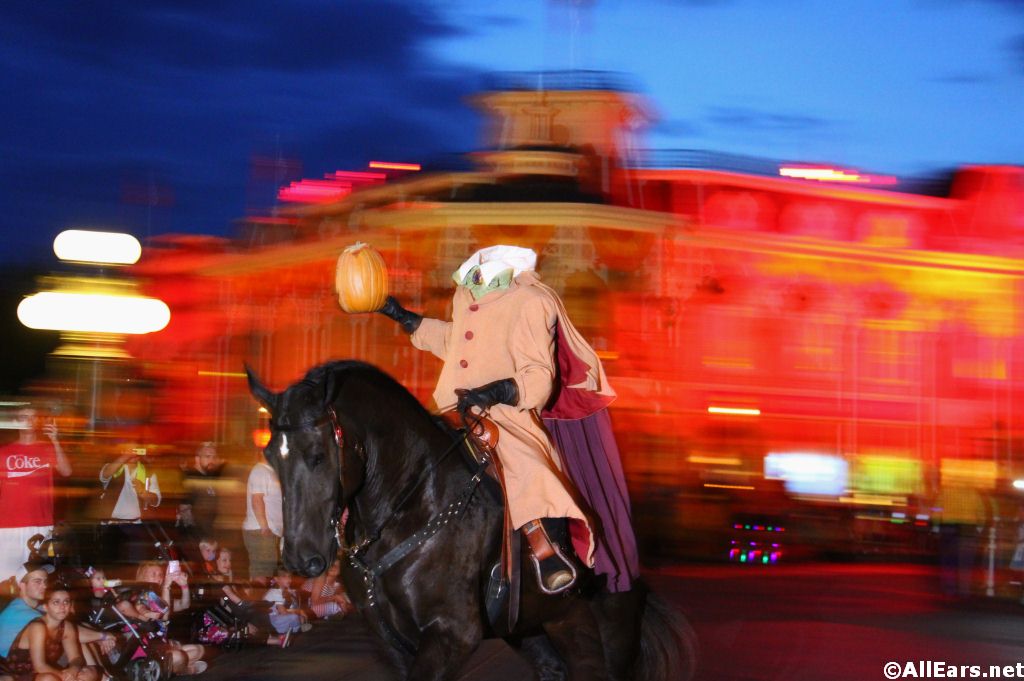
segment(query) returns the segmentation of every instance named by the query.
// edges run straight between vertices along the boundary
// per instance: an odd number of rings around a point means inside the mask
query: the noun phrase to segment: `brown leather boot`
[[[575,583],[577,575],[574,564],[566,556],[557,543],[552,542],[540,519],[535,519],[525,524],[521,529],[530,548],[530,556],[535,568],[541,590],[549,594],[556,594],[565,591]]]

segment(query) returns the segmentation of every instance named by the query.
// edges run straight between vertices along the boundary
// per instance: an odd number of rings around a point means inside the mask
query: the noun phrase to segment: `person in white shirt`
[[[104,464],[99,473],[99,477],[104,489],[103,498],[117,498],[107,519],[120,522],[140,522],[145,511],[159,506],[162,499],[156,473],[148,470],[143,462],[146,452],[145,448],[130,448],[113,462]]]
[[[283,533],[283,516],[281,487],[275,472],[264,460],[260,452],[257,462],[252,468],[248,477],[246,495],[246,517],[243,523],[243,538],[249,558],[249,577],[252,582],[267,583],[273,575],[277,564],[280,540]]]
[[[153,537],[142,523],[147,517],[149,510],[160,505],[162,498],[156,473],[147,468],[145,449],[137,447],[129,447],[114,461],[103,465],[98,475],[104,489],[100,498],[101,505],[97,517],[106,528],[102,535],[102,555],[135,563],[152,558]]]

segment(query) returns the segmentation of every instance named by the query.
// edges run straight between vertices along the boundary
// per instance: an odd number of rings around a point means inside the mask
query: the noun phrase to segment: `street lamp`
[[[89,424],[90,430],[96,427],[102,386],[106,381],[100,366],[107,361],[119,362],[131,359],[123,346],[125,336],[152,333],[166,328],[171,316],[169,307],[159,299],[140,295],[138,284],[131,277],[106,275],[103,268],[94,274],[74,276],[64,275],[40,278],[40,291],[24,298],[17,308],[18,319],[28,328],[60,331],[63,343],[52,355],[57,358],[67,358],[73,362],[76,383],[83,381],[91,394]],[[63,261],[90,266],[121,266],[134,264],[141,257],[141,246],[136,238],[128,234],[91,230],[65,230],[57,236],[53,243],[54,254]]]
[[[162,330],[170,322],[170,311],[167,305],[159,299],[130,295],[88,292],[46,291],[27,296],[19,305],[17,312],[19,320],[26,326],[33,329],[115,334],[144,334]]]
[[[131,265],[138,261],[141,255],[141,245],[135,237],[124,233],[84,230],[67,230],[60,233],[54,240],[53,249],[59,260],[95,264]]]

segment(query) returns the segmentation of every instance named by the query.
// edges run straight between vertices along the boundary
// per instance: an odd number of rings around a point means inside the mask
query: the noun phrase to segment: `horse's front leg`
[[[588,605],[578,598],[562,618],[545,622],[542,627],[554,646],[568,665],[568,678],[574,681],[606,681],[608,677],[600,631]]]
[[[410,681],[447,681],[458,678],[459,672],[481,641],[482,633],[479,627],[468,622],[436,621],[422,632],[416,654],[408,668],[406,678]]]

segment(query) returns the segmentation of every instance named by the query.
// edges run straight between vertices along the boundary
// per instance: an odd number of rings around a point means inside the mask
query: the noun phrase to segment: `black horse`
[[[288,568],[312,577],[323,572],[343,545],[342,575],[351,597],[384,643],[402,678],[420,681],[453,679],[484,637],[501,636],[531,663],[540,679],[641,679],[645,681],[689,679],[693,671],[694,638],[684,619],[640,586],[623,595],[585,589],[558,596],[544,595],[523,566],[522,599],[518,618],[510,628],[507,612],[492,621],[485,611],[485,593],[501,549],[503,509],[499,495],[490,494],[482,471],[463,458],[457,433],[430,414],[406,389],[376,367],[356,361],[338,361],[317,367],[281,394],[268,390],[248,368],[250,391],[270,411],[272,436],[264,454],[280,478],[284,499],[285,537],[283,559]],[[343,509],[349,510],[342,543],[337,530]]]

